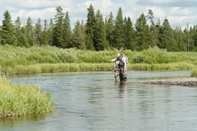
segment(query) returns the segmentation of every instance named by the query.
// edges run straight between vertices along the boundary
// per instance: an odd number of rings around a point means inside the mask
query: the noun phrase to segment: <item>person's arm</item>
[[[117,59],[117,57],[111,60],[109,61],[111,62],[115,62]]]

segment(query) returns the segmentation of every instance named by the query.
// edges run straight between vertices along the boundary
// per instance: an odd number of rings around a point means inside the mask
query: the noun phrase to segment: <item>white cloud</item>
[[[159,18],[162,23],[164,18],[167,18],[172,26],[173,27],[181,25],[185,25],[186,22],[195,25],[197,20],[197,14],[196,16],[197,9],[194,7],[197,6],[197,0],[126,0],[115,2],[117,0],[81,0],[77,3],[78,0],[72,1],[74,0],[13,0],[0,0],[0,24],[4,18],[3,19],[3,14],[7,9],[10,13],[13,21],[14,22],[18,16],[24,25],[26,23],[28,16],[32,19],[35,24],[39,17],[43,22],[46,18],[48,21],[55,16],[56,12],[56,7],[61,6],[64,12],[68,11],[72,27],[73,27],[77,20],[83,20],[85,23],[87,18],[87,12],[88,14],[87,8],[92,4],[95,10],[95,14],[99,8],[103,17],[106,17],[112,12],[115,20],[119,7],[121,7],[123,12],[123,17],[130,17],[133,23],[133,25],[142,13],[147,14],[149,9],[153,10],[155,23]]]
[[[186,24],[193,25],[191,26],[197,25],[197,15],[194,16],[192,16],[186,17],[181,21],[185,23],[186,26]]]
[[[173,7],[170,12],[169,14],[175,16],[189,16],[193,15],[193,14],[189,8],[183,8],[177,7]]]
[[[197,7],[197,0],[145,0],[147,1],[143,0],[138,0],[137,3],[137,4],[147,6],[154,6],[169,7],[187,7],[185,6],[190,7]]]

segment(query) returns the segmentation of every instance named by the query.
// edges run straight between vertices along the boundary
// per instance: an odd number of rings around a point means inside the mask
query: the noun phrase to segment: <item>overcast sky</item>
[[[192,25],[197,25],[197,0],[0,0],[0,24],[4,18],[3,14],[7,10],[10,12],[12,19],[13,24],[17,17],[20,17],[22,24],[26,23],[28,16],[36,23],[39,17],[42,22],[46,19],[49,23],[50,18],[53,18],[56,13],[56,7],[60,6],[63,8],[63,12],[68,12],[69,14],[71,25],[73,27],[77,20],[84,20],[84,23],[87,19],[87,9],[92,2],[95,12],[99,9],[103,17],[107,17],[111,11],[113,15],[115,19],[120,6],[122,8],[123,16],[128,17],[129,16],[134,24],[136,23],[136,19],[139,18],[142,13],[147,14],[150,8],[154,14],[155,24],[159,18],[162,23],[164,18],[167,18],[172,28],[181,26],[184,29],[187,24]]]

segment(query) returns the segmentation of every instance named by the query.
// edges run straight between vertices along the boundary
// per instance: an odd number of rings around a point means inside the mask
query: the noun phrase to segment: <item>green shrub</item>
[[[139,53],[136,53],[138,54],[133,55],[132,60],[131,59],[132,63],[143,63],[145,59],[145,56],[143,54]]]

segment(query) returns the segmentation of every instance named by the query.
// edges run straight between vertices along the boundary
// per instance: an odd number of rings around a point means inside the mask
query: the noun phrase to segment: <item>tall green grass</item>
[[[117,54],[124,50],[121,49],[117,50],[91,51],[89,50],[65,49],[50,46],[46,46],[40,47],[36,46],[29,48],[19,47],[15,47],[7,45],[0,47],[0,71],[6,72],[8,74],[26,74],[31,73],[54,72],[60,72],[83,71],[97,71],[110,70],[113,68],[113,64],[109,62],[109,61],[117,56]],[[155,47],[139,52],[129,50],[125,50],[124,49],[125,55],[129,58],[128,70],[192,70],[197,64],[197,52],[167,52],[166,50]]]
[[[14,117],[21,116],[29,114],[35,114],[47,112],[50,112],[54,110],[54,105],[51,98],[51,94],[45,92],[38,87],[32,84],[28,85],[20,84],[16,84],[12,83],[6,79],[1,77],[0,78],[0,118],[9,117]]]

